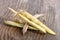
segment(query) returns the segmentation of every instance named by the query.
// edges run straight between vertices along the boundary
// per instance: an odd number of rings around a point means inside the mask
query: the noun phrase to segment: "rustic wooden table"
[[[59,28],[60,24],[60,17],[59,19],[60,15],[60,0],[0,0],[0,40],[60,40],[60,26]],[[13,15],[11,11],[7,9],[9,8],[7,7],[10,7],[16,10],[16,11],[20,11],[18,10],[22,9],[26,10],[32,14],[32,15],[37,14],[43,13],[47,15],[45,16],[46,18],[46,22],[45,22],[41,20],[43,18],[39,18],[43,23],[53,30],[57,33],[56,36],[53,36],[48,34],[44,35],[45,34],[40,34],[39,32],[28,30],[28,32],[24,35],[22,35],[22,29],[16,27],[8,26],[3,23],[3,20],[6,19],[8,20],[9,18],[11,20],[12,19],[12,15]]]

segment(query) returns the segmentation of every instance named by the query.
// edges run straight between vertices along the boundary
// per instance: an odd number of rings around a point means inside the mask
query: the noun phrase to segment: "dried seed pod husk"
[[[28,27],[27,21],[23,27],[23,29],[22,32],[23,30],[23,35],[26,33],[29,26]]]
[[[35,14],[34,16],[35,18],[44,17],[44,14]]]

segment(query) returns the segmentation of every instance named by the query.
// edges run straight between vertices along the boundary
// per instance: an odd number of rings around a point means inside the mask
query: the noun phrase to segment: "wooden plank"
[[[0,0],[0,40],[59,40],[60,38],[59,39],[60,35],[59,36],[60,32],[60,29],[59,31],[60,28],[59,29],[60,24],[60,17],[59,19],[60,15],[59,13],[60,13],[59,9],[60,11],[59,5],[60,7],[59,3],[60,1],[58,0],[52,0],[54,1],[50,0],[49,1],[47,0]],[[12,14],[13,16],[12,12],[7,9],[9,7],[10,7],[18,11],[21,9],[25,10],[31,13],[32,15],[42,13],[46,14],[46,16],[45,16],[47,20],[46,21],[45,23],[42,18],[39,18],[39,20],[40,20],[50,28],[56,32],[57,34],[58,35],[54,36],[47,34],[45,35],[40,33],[36,31],[28,30],[29,31],[25,34],[27,35],[22,35],[22,29],[15,27],[5,25],[3,22],[4,19],[9,20],[15,20],[13,19],[12,18]]]

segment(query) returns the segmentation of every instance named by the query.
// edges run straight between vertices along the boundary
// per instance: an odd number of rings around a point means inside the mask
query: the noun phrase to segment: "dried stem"
[[[6,21],[5,19],[4,23],[9,25],[18,27],[23,28],[24,24],[19,23],[11,21],[6,20],[8,21]],[[37,30],[38,30],[38,29],[31,26],[29,26],[28,29]]]

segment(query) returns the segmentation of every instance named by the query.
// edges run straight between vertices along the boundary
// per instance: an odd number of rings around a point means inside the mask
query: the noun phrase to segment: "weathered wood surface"
[[[60,1],[58,0],[0,0],[0,40],[60,40],[60,26],[59,28],[60,24]],[[10,7],[18,11],[21,9],[27,10],[29,12],[33,15],[39,13],[37,14],[42,13],[46,14],[46,16],[45,16],[47,20],[48,21],[44,22],[41,20],[42,18],[39,19],[50,28],[56,32],[57,34],[58,35],[54,36],[48,34],[44,35],[39,33],[39,32],[28,30],[28,32],[24,35],[22,35],[22,29],[15,27],[8,26],[3,23],[3,19],[10,19],[11,21],[12,17],[12,14],[13,16],[12,12],[7,9],[9,7]]]

